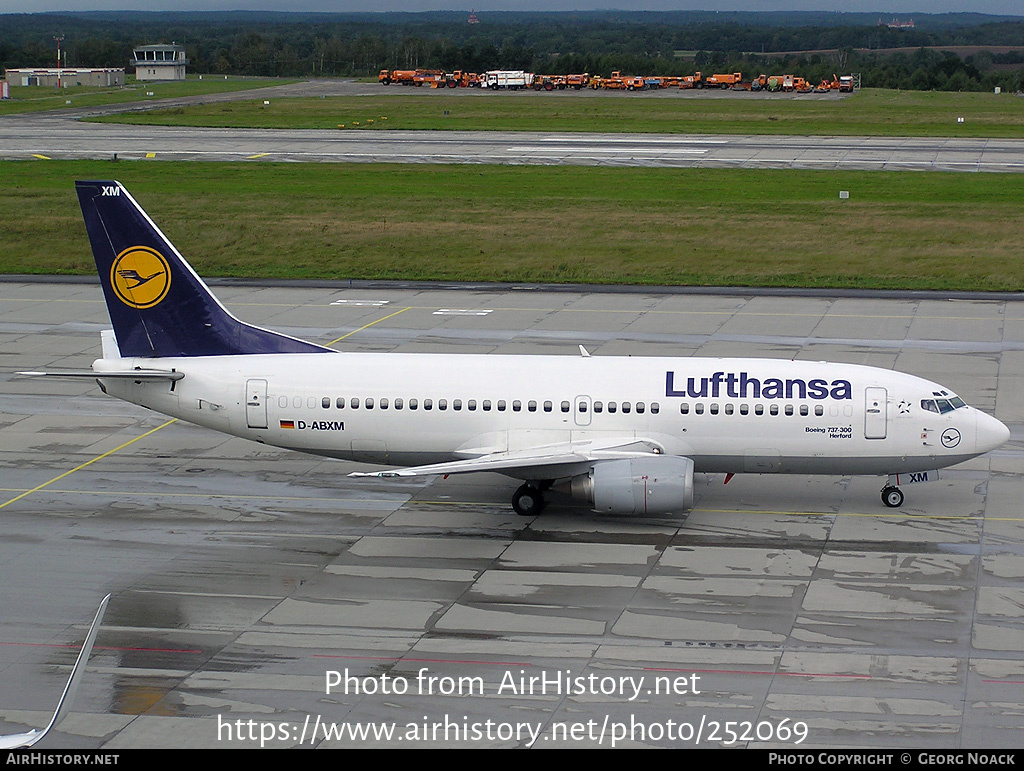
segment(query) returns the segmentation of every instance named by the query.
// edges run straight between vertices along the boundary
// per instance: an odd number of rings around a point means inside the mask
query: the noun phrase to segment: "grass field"
[[[42,87],[10,86],[11,100],[0,100],[0,115],[80,107],[86,107],[215,93],[245,90],[283,84],[289,81],[277,79],[226,79],[208,76],[201,81],[196,77],[174,82],[137,82],[132,77],[124,87],[106,88],[75,86],[62,89],[58,92],[53,88]],[[150,91],[154,96],[147,96]]]
[[[911,92],[865,89],[849,97],[781,94],[724,94],[708,92],[664,93],[620,93],[601,97],[570,92],[549,93],[429,90],[382,85],[380,95],[307,99],[274,99],[268,107],[260,99],[105,117],[103,121],[186,126],[337,129],[342,124],[346,130],[496,130],[835,135],[949,136],[954,137],[1024,137],[1024,99],[1010,94]]]
[[[93,273],[93,266],[73,186],[74,178],[120,179],[201,274],[209,276],[263,276],[287,278],[378,278],[489,281],[1009,290],[1024,290],[1024,265],[1020,253],[1020,215],[1024,201],[1024,175],[929,173],[476,166],[40,161],[1,163],[0,273]],[[839,201],[839,190],[850,190],[850,200]]]

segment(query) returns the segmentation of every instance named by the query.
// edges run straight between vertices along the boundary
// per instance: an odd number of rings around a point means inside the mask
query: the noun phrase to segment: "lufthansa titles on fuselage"
[[[762,379],[752,377],[746,372],[715,372],[709,377],[686,377],[684,387],[680,376],[680,388],[676,388],[676,372],[666,371],[665,397],[714,398],[724,397],[762,399],[821,399],[852,400],[852,386],[849,381],[842,379],[827,380],[820,378],[805,380],[801,378],[778,378],[770,377]]]

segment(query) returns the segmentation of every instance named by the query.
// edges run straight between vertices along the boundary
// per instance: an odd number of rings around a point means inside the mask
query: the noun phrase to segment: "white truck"
[[[510,89],[515,90],[527,88],[531,86],[533,81],[533,74],[522,71],[489,71],[484,73],[481,82],[481,88],[496,89]]]

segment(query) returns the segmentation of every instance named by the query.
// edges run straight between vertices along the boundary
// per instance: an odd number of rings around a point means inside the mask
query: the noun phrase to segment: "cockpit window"
[[[925,399],[921,400],[921,408],[924,410],[942,414],[946,414],[962,407],[967,407],[966,403],[959,397],[954,396],[949,399]]]

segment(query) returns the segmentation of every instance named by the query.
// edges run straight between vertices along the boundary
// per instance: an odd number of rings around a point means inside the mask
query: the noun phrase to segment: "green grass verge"
[[[207,76],[201,81],[196,77],[190,77],[184,81],[165,82],[161,81],[139,82],[132,79],[123,87],[107,88],[76,86],[65,88],[58,93],[55,88],[10,86],[11,99],[0,101],[0,115],[106,105],[236,91],[241,91],[285,84],[290,81],[277,79],[227,79]],[[154,96],[147,96],[150,91]]]
[[[72,181],[77,178],[120,179],[202,275],[296,278],[426,279],[487,281],[1005,290],[1024,290],[1024,262],[1020,257],[1020,214],[1024,200],[1024,175],[933,173],[473,166],[66,161],[1,162],[0,273],[93,273],[93,266]],[[839,201],[839,190],[850,190],[850,200]]]
[[[342,125],[348,130],[496,130],[833,135],[947,136],[952,137],[1024,137],[1024,99],[1009,94],[908,92],[867,89],[848,97],[785,94],[640,93],[594,96],[569,92],[549,93],[413,89],[399,86],[382,87],[380,95],[320,99],[278,98],[267,106],[259,99],[104,117],[109,122],[187,126],[334,129]]]

